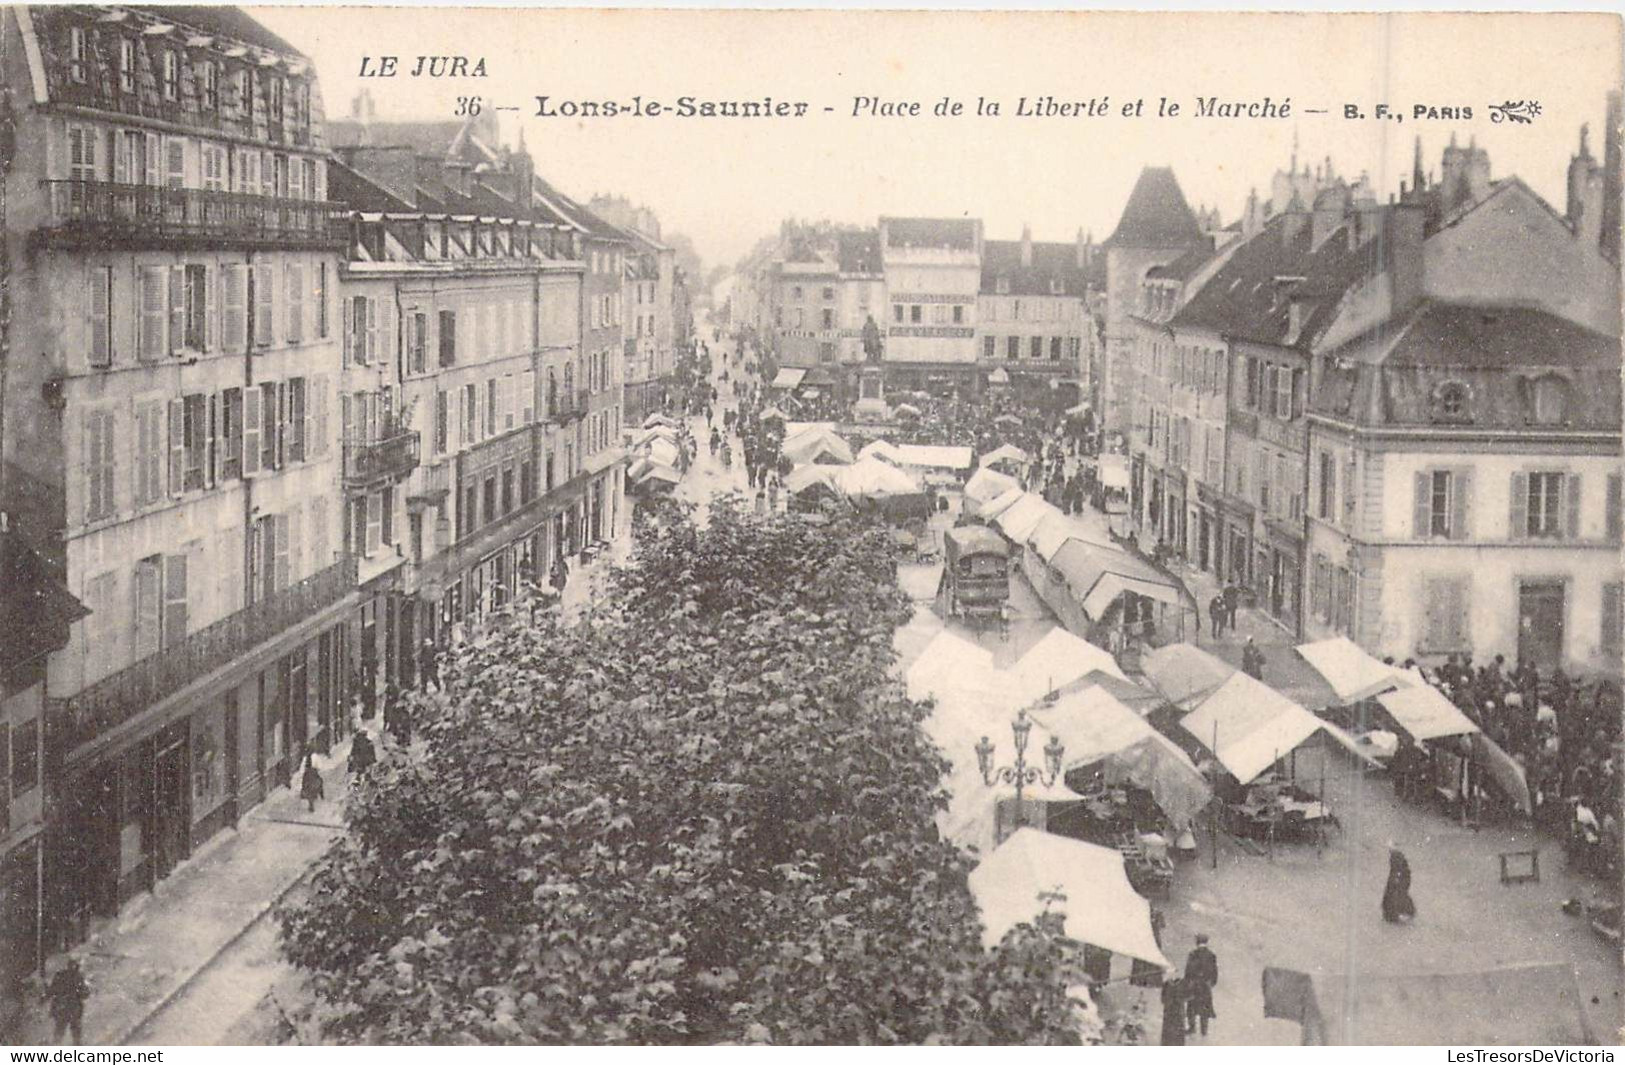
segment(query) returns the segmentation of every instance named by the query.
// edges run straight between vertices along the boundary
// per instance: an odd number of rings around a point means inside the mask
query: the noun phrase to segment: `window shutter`
[[[1520,472],[1512,474],[1510,489],[1509,539],[1517,540],[1528,538],[1528,474]]]
[[[168,402],[169,452],[169,490],[172,495],[182,494],[184,484],[185,456],[184,413],[184,399],[173,399]]]
[[[157,652],[159,648],[161,617],[160,575],[158,566],[151,560],[141,560],[136,566],[135,593],[134,641],[136,659],[141,660]]]
[[[274,588],[279,589],[286,588],[289,584],[290,573],[289,566],[289,515],[285,513],[274,516],[275,553],[274,560]]]
[[[1607,480],[1606,513],[1605,519],[1606,533],[1609,540],[1617,542],[1622,538],[1622,521],[1625,517],[1622,513],[1622,474],[1610,474]]]
[[[110,272],[107,268],[91,267],[88,273],[88,297],[87,304],[89,308],[91,337],[88,349],[90,366],[104,366],[111,365],[111,349],[109,329],[111,311],[108,287]]]
[[[207,401],[207,424],[206,445],[207,449],[204,466],[206,485],[212,488],[217,484],[221,454],[218,434],[221,425],[220,398],[217,394],[209,394]]]
[[[342,354],[341,366],[347,368],[351,363],[353,356],[352,349],[352,305],[350,299],[340,298],[342,318],[341,330],[342,338],[341,346]]]
[[[185,639],[188,619],[187,558],[185,554],[164,556],[164,598],[162,643],[164,647],[175,647]]]
[[[1452,471],[1451,479],[1452,499],[1452,511],[1450,525],[1450,538],[1454,540],[1468,540],[1472,538],[1471,522],[1472,518],[1472,468],[1459,468]]]
[[[307,428],[307,449],[311,457],[325,457],[327,450],[328,427],[327,423],[328,375],[317,375],[310,379],[310,392],[307,396],[307,408],[310,412]]]
[[[259,346],[267,346],[272,344],[274,304],[273,296],[274,272],[269,263],[259,263],[254,265],[254,345]]]
[[[164,349],[165,310],[164,273],[162,268],[142,267],[139,275],[141,324],[138,333],[138,356],[144,360],[154,360]]]
[[[286,448],[289,437],[289,404],[290,389],[286,383],[279,382],[272,385],[273,405],[275,413],[274,422],[275,435],[274,440],[273,462],[274,468],[281,469],[286,463]],[[269,427],[273,421],[268,411],[267,423]]]
[[[146,140],[145,151],[145,184],[152,187],[161,186],[160,169],[161,139],[158,133],[145,133]]]
[[[370,556],[380,551],[382,540],[382,493],[373,493],[366,497],[367,526],[366,531],[366,554]]]
[[[227,265],[219,272],[222,291],[220,301],[223,306],[220,343],[222,350],[237,351],[242,349],[245,324],[243,281],[243,267],[236,265]]]
[[[305,571],[304,567],[302,533],[302,507],[296,506],[287,514],[289,544],[287,552],[289,561],[289,582],[299,580]]]
[[[261,391],[259,387],[251,385],[245,388],[243,396],[243,422],[241,467],[244,476],[257,474],[260,470],[262,427],[262,414]]]
[[[376,361],[380,356],[378,328],[377,300],[373,298],[367,298],[364,303],[366,320],[365,325],[365,356],[361,361],[370,363]]]
[[[1566,513],[1566,534],[1569,539],[1578,539],[1580,534],[1579,529],[1580,498],[1581,490],[1581,474],[1568,474],[1565,479],[1564,490],[1564,502]]]

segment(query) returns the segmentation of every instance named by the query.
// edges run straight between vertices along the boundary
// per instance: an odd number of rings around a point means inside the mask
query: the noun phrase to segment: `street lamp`
[[[1044,770],[1026,764],[1025,753],[1033,722],[1023,709],[1011,724],[1015,753],[1014,766],[997,767],[993,765],[994,745],[985,734],[975,748],[980,770],[987,785],[991,787],[998,783],[1013,784],[1016,790],[1016,829],[1025,825],[1023,791],[1025,786],[1041,783],[1046,787],[1052,786],[1061,775],[1064,746],[1053,733],[1043,749]]]

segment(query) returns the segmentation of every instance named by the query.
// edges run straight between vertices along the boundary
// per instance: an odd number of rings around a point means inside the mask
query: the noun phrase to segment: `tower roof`
[[[1202,231],[1184,196],[1172,169],[1167,167],[1145,167],[1140,173],[1115,230],[1105,243],[1106,247],[1181,248],[1202,241]]]

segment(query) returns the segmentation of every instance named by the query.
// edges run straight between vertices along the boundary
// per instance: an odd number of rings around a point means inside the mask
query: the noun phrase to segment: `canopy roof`
[[[650,414],[645,420],[643,424],[643,428],[650,428],[656,426],[663,426],[671,428],[676,428],[679,423],[674,419],[669,416],[658,412]]]
[[[923,490],[915,478],[902,470],[871,456],[848,466],[838,467],[834,482],[835,488],[849,496],[876,496],[918,494]]]
[[[945,630],[937,634],[907,670],[906,683],[909,699],[922,699],[941,696],[951,692],[960,682],[976,679],[980,674],[993,672],[993,653],[951,632]]]
[[[1331,688],[1340,704],[1355,703],[1385,691],[1408,686],[1411,680],[1400,670],[1376,659],[1346,637],[1338,637],[1298,646],[1297,651],[1315,669]]]
[[[836,474],[841,467],[808,463],[794,468],[785,478],[785,489],[793,494],[799,494],[814,485],[822,485],[832,491],[836,491],[835,482]]]
[[[1014,478],[983,465],[967,481],[963,490],[965,498],[981,503],[992,501],[1012,490],[1020,491],[1020,485]]]
[[[806,369],[787,367],[779,370],[769,387],[777,389],[792,389],[799,385],[806,374]]]
[[[1380,703],[1403,729],[1419,742],[1438,737],[1478,733],[1480,729],[1448,699],[1430,685],[1420,685],[1387,692],[1377,697]]]
[[[1148,563],[1116,548],[1071,538],[1060,546],[1049,561],[1050,567],[1062,575],[1074,596],[1079,598],[1084,610],[1091,619],[1098,621],[1112,603],[1127,590],[1176,607],[1189,605],[1188,594],[1171,578],[1163,575]]]
[[[859,459],[874,457],[896,464],[900,461],[898,447],[883,439],[876,439],[863,447],[856,453]]]
[[[760,421],[777,420],[783,422],[787,420],[786,414],[776,406],[770,406],[759,414]]]
[[[1000,535],[984,526],[973,525],[951,527],[944,533],[945,543],[962,555],[966,554],[991,552],[1007,558],[1009,553],[1009,545]]]
[[[1024,827],[1016,831],[969,874],[969,886],[981,909],[985,945],[991,948],[1015,925],[1032,921],[1047,908],[1039,893],[1062,895],[1048,904],[1064,914],[1066,935],[1071,939],[1167,968],[1171,967],[1159,949],[1152,930],[1149,903],[1132,889],[1124,869],[1122,856],[1114,850]]]
[[[1006,511],[1027,494],[1021,488],[1015,487],[1002,493],[990,501],[978,504],[973,500],[968,508],[973,516],[986,520],[992,520]]]
[[[967,446],[902,444],[895,446],[901,462],[906,465],[944,469],[961,470],[970,469],[973,462],[973,449]]]
[[[1089,685],[1063,694],[1054,702],[1029,711],[1038,728],[1059,738],[1065,747],[1064,762],[1067,771],[1105,762],[1105,779],[1110,783],[1128,782],[1149,791],[1158,806],[1175,825],[1186,825],[1211,801],[1211,788],[1185,753],[1102,686]],[[1047,737],[1040,736],[1036,741],[1040,750]]]
[[[851,449],[842,438],[831,429],[813,429],[786,440],[782,447],[782,452],[797,464],[810,463],[822,457],[830,458],[841,464],[850,464],[855,460]]]
[[[647,442],[646,447],[648,457],[654,464],[674,467],[680,464],[680,450],[676,444],[666,438],[653,438]]]
[[[999,462],[1007,461],[1019,464],[1025,464],[1029,461],[1029,457],[1023,449],[1011,444],[1003,444],[981,457],[978,465],[984,467]]]
[[[1584,996],[1574,967],[1566,962],[1509,966],[1464,973],[1405,975],[1358,974],[1353,977],[1314,975],[1307,978],[1311,999],[1306,1004],[1304,1042],[1337,1045],[1571,1046],[1598,1043],[1586,1012]]]
[[[1099,534],[1079,520],[1063,513],[1046,516],[1027,540],[1027,545],[1037,552],[1045,562],[1051,561],[1062,546],[1069,540],[1078,540],[1114,551],[1120,550],[1108,541],[1102,540]]]
[[[1024,706],[1068,685],[1092,672],[1099,672],[1120,680],[1127,679],[1111,655],[1105,650],[1079,637],[1059,625],[1052,629],[1007,670],[1016,706]]]
[[[1180,727],[1213,752],[1222,766],[1242,784],[1248,783],[1321,730],[1361,758],[1365,758],[1351,737],[1337,727],[1323,721],[1271,687],[1238,671],[1180,721]]]
[[[1142,673],[1169,702],[1187,709],[1222,685],[1237,669],[1221,659],[1188,643],[1176,643],[1157,648],[1142,656]]]
[[[1031,493],[1024,493],[1023,497],[1001,513],[994,520],[1004,534],[1014,542],[1025,543],[1043,520],[1053,515],[1058,516],[1062,513],[1038,495]]]

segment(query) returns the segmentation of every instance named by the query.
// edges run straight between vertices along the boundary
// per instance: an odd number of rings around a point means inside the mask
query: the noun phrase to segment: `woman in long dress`
[[[1401,851],[1390,848],[1390,868],[1381,906],[1384,920],[1393,923],[1410,920],[1416,913],[1415,905],[1410,895],[1411,873],[1409,863]]]

